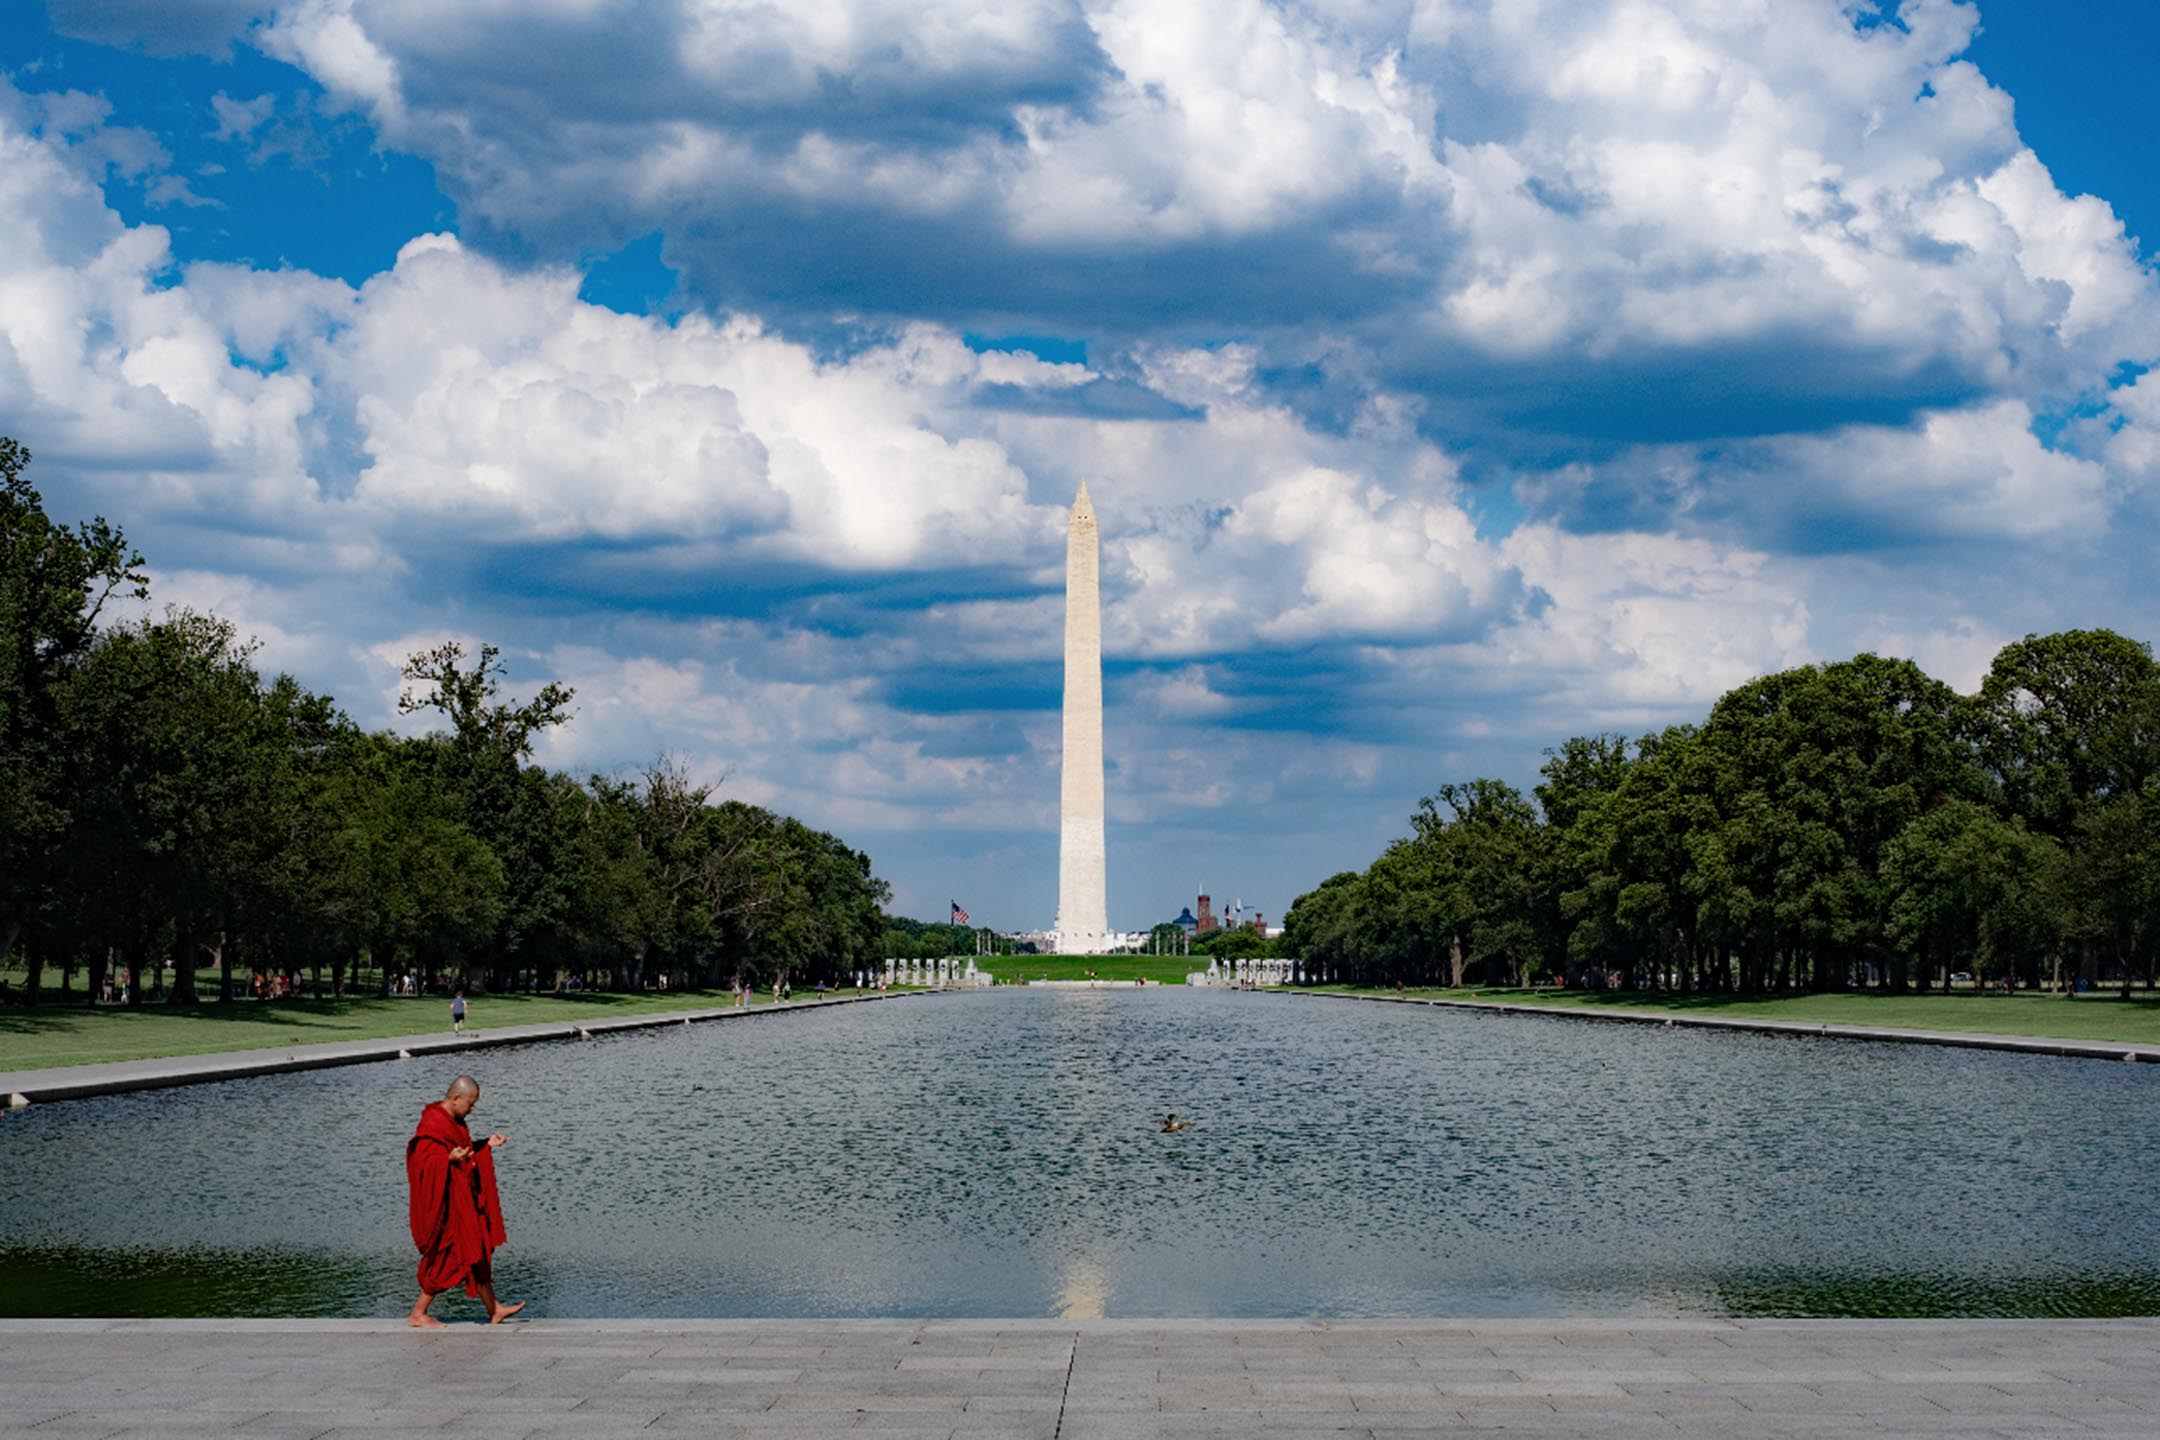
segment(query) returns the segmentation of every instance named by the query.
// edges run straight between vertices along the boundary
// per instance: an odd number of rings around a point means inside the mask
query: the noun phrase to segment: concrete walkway
[[[634,1435],[927,1437],[931,1440],[1132,1440],[1167,1437],[1648,1437],[2135,1437],[2160,1435],[2160,1322],[1507,1320],[1310,1322],[1126,1321],[541,1321],[417,1334],[389,1321],[0,1321],[0,1434],[11,1438],[227,1436],[266,1440],[399,1440],[459,1436],[608,1440]]]
[[[1281,992],[1301,998],[1343,1000],[1528,1015],[1551,1019],[1601,1021],[1902,1043],[2117,1061],[2160,1063],[2160,1044],[2008,1035],[1762,1019],[1668,1014],[1657,1011],[1445,999],[1294,989]]]
[[[13,1094],[39,1103],[256,1076],[538,1042],[585,1039],[634,1030],[735,1019],[934,993],[910,991],[725,1007],[495,1027],[458,1034],[437,1030],[426,1034],[273,1047],[206,1054],[0,1072],[0,1104]]]

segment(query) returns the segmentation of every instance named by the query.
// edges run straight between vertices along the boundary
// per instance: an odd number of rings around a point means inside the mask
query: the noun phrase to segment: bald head
[[[442,1105],[452,1116],[462,1121],[471,1111],[477,1103],[481,1091],[478,1082],[470,1075],[460,1075],[448,1087]]]

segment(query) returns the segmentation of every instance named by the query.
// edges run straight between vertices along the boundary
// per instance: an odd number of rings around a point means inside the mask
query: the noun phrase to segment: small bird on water
[[[1161,1124],[1161,1133],[1175,1133],[1190,1127],[1187,1122],[1182,1121],[1174,1114],[1166,1114]]]

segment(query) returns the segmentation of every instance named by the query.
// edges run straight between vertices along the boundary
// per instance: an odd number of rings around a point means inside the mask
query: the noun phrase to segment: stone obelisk
[[[1084,481],[1078,491],[1068,525],[1061,796],[1060,902],[1055,927],[1057,951],[1070,954],[1099,954],[1109,949],[1106,892],[1098,526]]]

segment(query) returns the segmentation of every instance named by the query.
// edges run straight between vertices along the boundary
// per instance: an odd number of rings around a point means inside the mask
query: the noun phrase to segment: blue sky
[[[1970,688],[2006,639],[2075,624],[2160,635],[2150,581],[2160,440],[2160,297],[2149,262],[2160,225],[2141,86],[2160,15],[2140,4],[1661,0],[1221,0],[1175,8],[1128,0],[850,0],[811,9],[668,0],[52,0],[11,9],[0,57],[0,428],[26,441],[54,506],[119,516],[153,559],[159,599],[220,609],[366,724],[392,724],[397,659],[450,633],[504,645],[520,678],[578,685],[579,715],[543,758],[574,769],[623,770],[667,749],[732,792],[836,829],[870,851],[908,912],[935,916],[953,896],[990,924],[1046,925],[1054,898],[1060,530],[1073,487],[1087,480],[1104,524],[1112,922],[1136,927],[1174,914],[1200,887],[1267,913],[1401,833],[1418,794],[1475,773],[1528,782],[1548,744],[1698,716],[1719,690],[1764,670],[1878,648]]]

